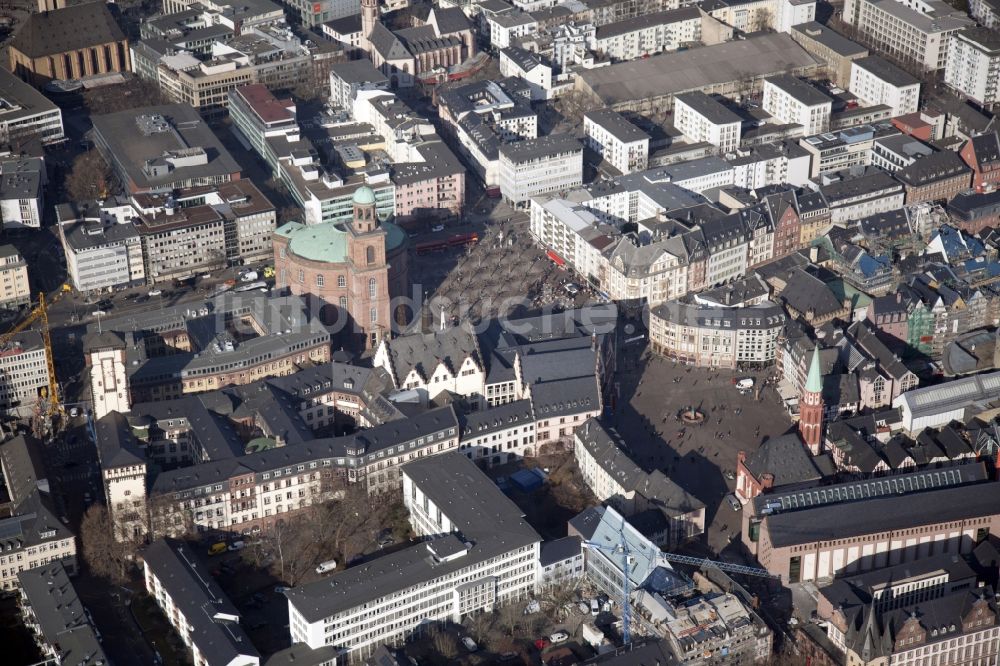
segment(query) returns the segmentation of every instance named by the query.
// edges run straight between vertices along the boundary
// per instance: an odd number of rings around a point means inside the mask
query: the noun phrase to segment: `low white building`
[[[950,42],[948,64],[945,70],[944,82],[956,91],[983,106],[989,106],[1000,102],[1000,33],[993,29],[981,28],[971,28],[954,33]]]
[[[648,160],[650,136],[617,112],[610,109],[600,109],[585,112],[584,117],[585,145],[597,153],[620,173],[628,173],[645,170],[648,165]]]
[[[571,189],[582,184],[583,168],[583,147],[577,139],[567,134],[556,134],[502,145],[499,150],[499,177],[501,193],[505,200],[515,205],[522,205],[537,195]]]
[[[498,50],[512,46],[519,37],[536,33],[538,26],[537,22],[530,14],[520,11],[509,11],[490,15],[485,19],[489,29],[489,37],[491,46]]]
[[[906,72],[877,56],[869,56],[852,61],[852,65],[849,91],[855,95],[864,106],[885,105],[891,107],[891,117],[914,113],[918,110],[920,87],[919,81]]]
[[[77,550],[75,537],[53,512],[51,498],[48,494],[36,489],[12,509],[12,515],[0,519],[0,592],[5,593],[17,590],[19,586],[18,573],[54,562],[61,562],[67,573],[74,576],[77,571]]]
[[[42,221],[42,211],[44,207],[44,188],[47,183],[45,162],[40,158],[22,158],[0,161],[0,218],[4,228],[40,228]]]
[[[900,410],[902,428],[911,433],[920,433],[926,428],[934,428],[944,426],[954,420],[962,420],[969,416],[990,411],[992,403],[1000,389],[1000,372],[992,372],[953,380],[941,385],[917,388],[904,392],[893,400],[893,407]]]
[[[0,250],[0,308],[14,308],[29,304],[31,300],[31,293],[29,283],[27,264],[16,248],[12,245],[1,245]]]
[[[577,536],[569,536],[541,543],[538,564],[538,583],[540,588],[566,584],[584,575],[584,559],[581,539]]]
[[[540,55],[515,46],[511,46],[500,51],[499,67],[501,75],[505,77],[518,77],[527,83],[530,88],[532,101],[548,99],[552,96],[553,80],[553,67],[548,61]]]
[[[463,617],[527,598],[536,591],[540,537],[524,520],[522,511],[463,454],[449,453],[407,463],[402,469],[402,495],[414,531],[423,541],[398,551],[343,570],[327,578],[287,591],[291,643],[303,643],[313,648],[334,645],[348,660],[370,656],[381,644],[396,644],[418,635],[437,622],[460,622]]]
[[[766,78],[763,87],[762,108],[784,124],[797,124],[802,126],[804,135],[810,135],[827,131],[830,125],[830,117],[832,106],[832,99],[805,81],[789,74],[782,74]]]
[[[682,93],[675,96],[673,125],[692,143],[706,142],[718,147],[722,153],[730,153],[736,150],[740,143],[742,119],[719,101],[701,91]]]
[[[472,460],[490,465],[503,464],[527,456],[536,455],[535,432],[535,422],[531,403],[527,398],[513,401],[459,415],[460,430],[459,451]]]
[[[5,143],[23,139],[38,138],[43,144],[60,140],[64,137],[61,109],[33,87],[16,76],[8,69],[0,67],[0,98],[5,102],[0,108],[0,135]]]
[[[441,392],[448,392],[466,397],[474,405],[480,405],[484,399],[485,369],[475,334],[466,326],[454,326],[429,333],[399,336],[393,339],[383,338],[376,351],[373,362],[374,367],[383,369],[388,373],[397,389],[415,391],[423,402],[435,399]]]
[[[260,666],[260,657],[249,638],[240,626],[241,614],[185,543],[180,541],[161,539],[149,545],[142,553],[145,589],[154,599],[191,653],[194,666]]]
[[[26,330],[15,335],[4,348],[0,348],[0,411],[21,416],[31,415],[43,389],[47,389],[49,383],[47,353],[40,333],[32,330]]]

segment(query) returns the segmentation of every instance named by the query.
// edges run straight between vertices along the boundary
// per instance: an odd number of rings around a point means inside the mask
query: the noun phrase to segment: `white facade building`
[[[891,107],[893,117],[906,114],[915,113],[918,109],[920,89],[919,81],[894,65],[877,56],[870,56],[853,61],[849,91],[858,97],[864,106],[887,105]]]
[[[518,77],[527,83],[530,88],[532,101],[549,99],[552,95],[553,81],[553,69],[551,64],[539,55],[518,47],[510,47],[500,51],[500,57],[499,66],[501,75],[505,77]]]
[[[0,161],[0,218],[4,228],[40,228],[42,220],[42,211],[44,207],[44,190],[47,180],[44,160],[39,157]]]
[[[621,173],[628,173],[645,170],[648,165],[649,142],[650,138],[648,134],[616,112],[609,108],[585,112],[584,120],[585,144],[599,155]]]
[[[824,132],[829,130],[832,99],[801,79],[789,74],[777,75],[764,80],[762,104],[763,109],[785,124],[797,124],[802,126],[805,136]]]
[[[27,416],[31,414],[43,388],[48,389],[48,368],[46,351],[40,334],[32,330],[26,330],[16,334],[6,347],[0,349],[0,410],[22,416]]]
[[[700,11],[697,6],[688,6],[664,11],[644,14],[621,21],[596,27],[591,48],[598,53],[615,60],[630,60],[663,52],[674,51],[684,45],[700,43],[702,35],[702,19]]]
[[[583,167],[583,148],[579,141],[570,135],[560,134],[525,140],[503,145],[499,150],[499,177],[501,192],[505,200],[516,205],[524,205],[532,196],[569,189],[582,185]]]
[[[402,468],[403,496],[414,532],[425,541],[339,572],[329,578],[287,591],[291,643],[304,643],[313,649],[331,644],[349,658],[369,657],[380,644],[398,644],[437,622],[459,622],[465,616],[529,597],[536,591],[540,536],[523,520],[523,513],[465,455],[450,453],[409,463]]]
[[[1000,46],[1000,34],[995,30],[983,28],[974,28],[957,32],[951,39],[949,58],[944,77],[945,83],[958,92],[983,106],[989,106],[1000,102]]]
[[[946,69],[950,40],[954,33],[975,24],[963,12],[952,7],[942,0],[845,0],[842,18],[846,23],[856,26],[862,38],[877,49],[898,59],[926,70],[934,71]]]
[[[731,153],[738,148],[741,137],[742,119],[716,99],[700,91],[679,94],[675,96],[673,125],[692,142],[706,142],[718,147],[722,153]]]

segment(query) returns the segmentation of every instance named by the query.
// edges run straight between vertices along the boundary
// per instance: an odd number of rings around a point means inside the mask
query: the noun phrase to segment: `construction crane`
[[[622,525],[618,528],[619,542],[611,545],[585,540],[582,545],[586,548],[603,552],[611,556],[620,556],[621,570],[623,575],[622,596],[622,629],[623,646],[631,643],[631,605],[630,600],[632,583],[629,576],[630,566],[633,562],[633,552],[624,533],[626,522],[622,516]],[[657,551],[656,555],[668,561],[691,565],[716,568],[725,572],[780,579],[780,575],[774,574],[764,569],[701,558]],[[643,553],[648,559],[649,554]]]
[[[41,407],[41,414],[47,418],[61,409],[59,391],[54,362],[48,318],[47,307],[60,299],[63,294],[71,290],[68,284],[63,284],[47,304],[44,292],[39,292],[37,306],[20,322],[7,332],[0,335],[0,348],[4,348],[19,334],[37,322],[41,322],[41,333],[45,350],[45,355],[47,367],[47,386],[40,397],[47,403]]]

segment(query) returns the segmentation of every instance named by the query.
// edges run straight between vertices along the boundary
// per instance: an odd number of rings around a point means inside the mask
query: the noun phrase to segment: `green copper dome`
[[[806,391],[812,393],[822,393],[822,376],[820,364],[819,350],[819,346],[816,344],[812,358],[805,388]]]
[[[362,186],[355,191],[352,201],[357,205],[374,205],[376,202],[376,198],[374,190],[367,186]]]

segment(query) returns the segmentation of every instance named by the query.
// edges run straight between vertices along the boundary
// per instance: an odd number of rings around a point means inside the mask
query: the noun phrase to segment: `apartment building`
[[[15,308],[27,305],[31,302],[32,297],[29,285],[27,264],[13,245],[1,245],[0,250],[0,308]]]
[[[873,167],[858,168],[827,174],[820,178],[819,190],[827,201],[831,212],[831,220],[834,224],[862,218],[881,213],[885,213],[902,207],[905,197],[905,186],[883,170]]]
[[[13,508],[10,516],[0,519],[0,589],[4,593],[16,591],[19,586],[19,574],[52,563],[61,563],[70,576],[77,572],[77,550],[75,537],[55,515],[50,496],[46,492],[35,489],[26,498]]]
[[[918,80],[906,72],[878,56],[870,56],[853,60],[850,83],[847,90],[856,95],[864,106],[885,105],[890,107],[892,117],[914,113],[918,110],[920,84]]]
[[[331,103],[344,109],[351,109],[359,91],[380,90],[389,91],[389,79],[379,70],[374,67],[370,60],[362,59],[336,63],[331,66],[329,79]]]
[[[44,189],[47,183],[47,174],[44,158],[32,157],[0,161],[0,218],[4,228],[29,228],[36,229],[41,226],[44,207]]]
[[[145,587],[190,651],[194,666],[260,666],[260,657],[249,638],[240,625],[241,615],[188,545],[183,542],[170,539],[160,539],[147,546],[141,554]]]
[[[805,81],[789,74],[766,77],[763,84],[762,108],[784,124],[797,124],[802,126],[802,133],[807,136],[828,131],[833,100]]]
[[[769,301],[745,307],[716,307],[678,301],[670,301],[651,308],[649,325],[650,343],[652,350],[669,358],[700,367],[714,367],[736,369],[767,366],[774,362],[776,352],[776,342],[786,320],[782,307]]]
[[[835,575],[900,564],[938,553],[966,554],[989,535],[996,535],[1000,525],[997,507],[1000,496],[1000,486],[989,481],[975,482],[976,478],[957,469],[953,472],[938,470],[893,476],[888,484],[875,480],[866,482],[864,508],[861,512],[850,498],[854,497],[848,484],[790,491],[781,495],[765,494],[754,499],[755,519],[744,524],[744,541],[764,567],[791,583],[824,579]],[[922,485],[917,485],[916,475],[922,475]],[[905,477],[914,482],[907,485]]]
[[[61,110],[51,101],[30,85],[19,78],[6,68],[0,68],[0,96],[5,102],[0,109],[0,135],[11,141],[37,137],[43,144],[63,139],[64,134]]]
[[[650,138],[648,134],[616,112],[610,109],[591,110],[584,114],[585,145],[599,155],[620,173],[629,173],[646,170],[648,164],[649,144]]]
[[[40,332],[27,330],[16,334],[0,351],[0,409],[6,413],[23,417],[31,415],[43,390],[48,388],[49,382],[47,353]]]
[[[674,51],[683,46],[691,44],[700,44],[702,37],[702,15],[696,6],[687,6],[664,11],[647,13],[620,21],[597,26],[590,46],[594,51],[613,60],[627,61],[663,52]]]
[[[217,211],[208,206],[194,206],[187,208],[178,208],[171,197],[150,197],[138,202],[143,207],[138,211],[136,229],[142,242],[145,274],[148,282],[155,285],[195,276],[201,273],[223,269],[226,265],[225,234],[223,218]]]
[[[843,20],[857,28],[860,39],[879,51],[922,70],[936,71],[946,69],[951,39],[955,33],[974,24],[963,12],[955,9],[941,0],[846,0],[843,12]]]
[[[315,648],[334,645],[347,662],[356,662],[370,655],[382,644],[396,645],[425,631],[436,622],[458,622],[471,613],[490,611],[505,604],[527,598],[535,592],[540,536],[524,521],[523,514],[468,458],[456,452],[409,463],[402,468],[402,493],[414,532],[424,540],[404,549],[343,570],[322,580],[287,591],[291,640]]]
[[[626,518],[649,512],[662,514],[661,520],[666,524],[656,545],[670,549],[676,548],[703,533],[705,528],[705,505],[685,491],[671,479],[658,470],[646,472],[629,457],[626,446],[616,431],[606,429],[595,419],[589,419],[574,431],[574,455],[585,483],[600,501],[612,506]]]
[[[1000,39],[996,30],[985,28],[969,28],[955,33],[951,40],[948,65],[944,75],[944,82],[957,92],[980,105],[987,107],[1000,101]]]
[[[501,193],[505,200],[516,206],[524,206],[532,197],[547,193],[570,189],[581,185],[583,173],[583,147],[577,139],[567,134],[559,134],[524,140],[502,145],[499,149],[499,181]]]
[[[23,624],[32,632],[35,643],[45,659],[50,659],[57,664],[75,664],[79,666],[107,666],[111,664],[101,644],[102,639],[91,618],[89,610],[82,604],[62,562],[57,561],[18,573],[20,614]]]
[[[706,142],[718,147],[720,152],[725,153],[735,152],[740,145],[741,135],[742,119],[716,99],[699,90],[676,95],[674,102],[674,125],[691,143]]]
[[[529,87],[532,101],[549,99],[552,95],[553,83],[553,67],[550,61],[540,55],[521,48],[512,46],[501,50],[499,64],[501,75],[505,77],[515,77],[524,81]]]
[[[969,13],[981,26],[988,28],[993,28],[1000,25],[1000,4],[993,0],[972,0],[969,4]]]

